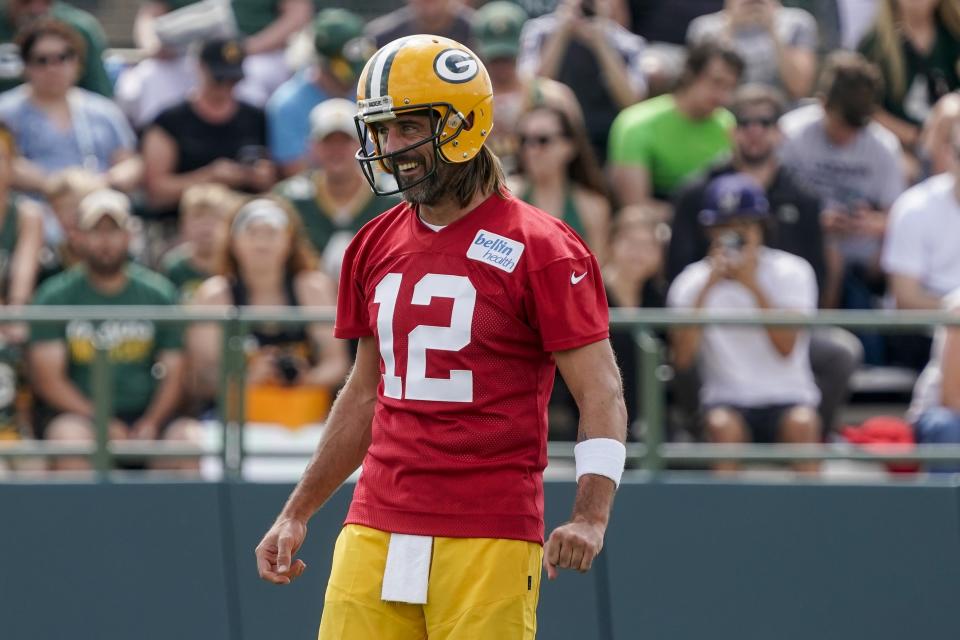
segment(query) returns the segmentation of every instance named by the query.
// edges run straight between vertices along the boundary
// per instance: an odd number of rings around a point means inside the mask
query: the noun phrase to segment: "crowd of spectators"
[[[145,0],[138,9],[126,64],[105,65],[106,37],[95,17],[61,0],[9,0],[0,12],[0,299],[5,305],[333,306],[343,251],[359,227],[400,200],[373,194],[356,162],[355,87],[364,65],[377,48],[404,34],[433,33],[465,42],[484,60],[494,86],[495,124],[488,143],[508,173],[511,193],[566,221],[598,254],[611,307],[812,313],[817,309],[958,309],[960,271],[960,10],[953,0],[490,0],[408,0],[384,16],[371,16],[340,8],[316,9],[312,0]],[[851,377],[860,367],[897,365],[923,371],[907,418],[922,442],[960,442],[960,343],[955,330],[888,336],[868,331],[709,326],[665,331],[658,336],[674,373],[670,393],[680,433],[714,442],[814,442],[837,437]],[[92,357],[105,344],[113,363],[111,439],[195,440],[214,400],[219,382],[220,327],[201,323],[184,329],[121,318],[102,324],[78,321],[0,327],[0,436],[75,441],[92,440]],[[320,420],[350,364],[350,346],[333,339],[330,325],[255,326],[245,342],[249,418],[295,427]],[[639,370],[630,333],[615,330],[613,340],[624,375],[633,437],[642,437]],[[572,418],[559,381],[550,415],[560,436]],[[87,462],[66,458],[56,468],[81,469]],[[195,468],[195,462],[166,461],[164,468]]]

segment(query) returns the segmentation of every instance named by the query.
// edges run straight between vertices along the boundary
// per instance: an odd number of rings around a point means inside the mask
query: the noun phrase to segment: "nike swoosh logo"
[[[578,276],[575,272],[572,272],[570,281],[573,286],[577,284],[586,277],[587,273],[586,271]]]

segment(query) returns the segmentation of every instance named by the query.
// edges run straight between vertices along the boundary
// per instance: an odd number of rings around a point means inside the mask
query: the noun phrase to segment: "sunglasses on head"
[[[772,128],[776,123],[776,119],[771,117],[738,117],[736,120],[737,127],[742,128],[747,128],[753,125],[759,125],[764,128]]]
[[[41,66],[45,67],[54,64],[62,64],[75,58],[75,52],[71,50],[68,50],[63,52],[52,54],[31,56],[28,61],[28,64],[35,66]]]
[[[540,147],[547,146],[553,143],[553,141],[565,137],[561,134],[552,134],[550,135],[521,135],[518,137],[520,146],[535,146]]]

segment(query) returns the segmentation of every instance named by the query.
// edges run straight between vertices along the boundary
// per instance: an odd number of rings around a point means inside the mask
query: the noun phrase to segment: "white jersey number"
[[[426,274],[415,284],[411,305],[429,305],[433,298],[449,298],[453,300],[450,326],[418,325],[408,334],[406,392],[401,376],[396,375],[394,347],[393,322],[403,274],[389,272],[375,288],[374,302],[378,304],[377,324],[380,354],[384,363],[384,395],[391,398],[451,402],[471,402],[473,398],[473,379],[471,370],[451,370],[449,378],[432,378],[426,376],[426,349],[450,351],[459,351],[469,344],[477,292],[467,277],[441,274]]]

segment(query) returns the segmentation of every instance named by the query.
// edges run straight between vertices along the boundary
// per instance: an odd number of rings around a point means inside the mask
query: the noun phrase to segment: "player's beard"
[[[413,205],[423,205],[432,206],[437,204],[449,193],[448,185],[453,172],[451,167],[442,162],[437,161],[435,156],[436,169],[423,181],[410,187],[403,188],[402,179],[398,178],[399,186],[403,189],[402,194],[403,199]]]

